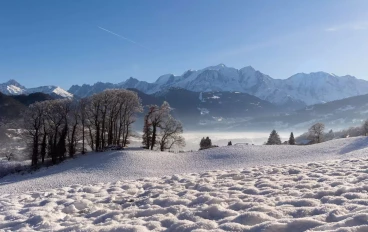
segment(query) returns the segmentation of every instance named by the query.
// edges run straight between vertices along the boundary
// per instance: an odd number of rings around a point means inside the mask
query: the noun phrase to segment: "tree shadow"
[[[88,173],[93,173],[96,169],[100,171],[106,169],[109,164],[114,163],[114,160],[119,159],[125,159],[126,155],[125,151],[110,151],[108,152],[96,152],[84,155],[79,155],[74,158],[65,160],[65,161],[56,165],[41,168],[32,172],[24,174],[14,174],[8,175],[0,179],[0,186],[4,186],[12,183],[25,181],[33,179],[42,178],[49,176],[54,175],[61,173],[75,170],[79,172]]]
[[[368,137],[361,137],[357,139],[354,142],[350,143],[344,147],[340,150],[339,154],[346,154],[354,151],[361,150],[368,147]]]

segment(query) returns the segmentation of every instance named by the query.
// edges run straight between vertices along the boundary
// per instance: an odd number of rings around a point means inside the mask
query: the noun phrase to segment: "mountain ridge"
[[[297,73],[285,79],[275,79],[255,69],[251,66],[247,66],[240,69],[225,66],[223,63],[218,65],[211,66],[198,70],[187,70],[181,75],[167,74],[159,76],[154,82],[141,81],[132,77],[128,78],[126,81],[115,84],[107,83],[104,87],[104,83],[98,81],[98,88],[96,88],[96,84],[79,86],[74,84],[69,90],[72,94],[82,97],[88,96],[108,88],[134,88],[148,94],[152,94],[173,87],[181,88],[196,92],[230,91],[236,91],[250,94],[277,105],[299,105],[302,107],[306,105],[310,105],[332,101],[365,94],[368,94],[368,81],[363,80],[349,75],[340,76],[322,71],[307,73]]]
[[[81,97],[87,97],[107,89],[117,88],[118,89],[136,89],[147,94],[153,94],[171,88],[180,88],[195,92],[212,92],[216,91],[229,92],[239,92],[246,93],[280,106],[286,106],[290,108],[301,107],[338,100],[350,97],[368,94],[368,81],[360,79],[350,75],[338,76],[334,74],[321,71],[308,73],[297,73],[285,79],[275,79],[257,70],[251,66],[246,66],[239,69],[228,67],[224,64],[220,64],[197,70],[187,70],[181,75],[167,74],[159,76],[154,82],[141,81],[135,78],[131,77],[121,83],[98,82],[92,85],[88,84],[78,85],[74,85],[67,91],[55,86],[45,86],[27,89],[14,80],[12,80],[0,85],[0,92],[10,95],[27,94],[39,91],[48,94],[56,95],[70,98],[74,96]]]
[[[42,93],[51,95],[55,97],[70,98],[74,97],[72,96],[74,95],[65,90],[57,86],[51,85],[47,86],[43,86],[32,88],[27,88],[22,85],[15,80],[14,79],[10,79],[10,80],[4,83],[0,84],[0,93],[2,93],[8,95],[27,95],[35,93]]]

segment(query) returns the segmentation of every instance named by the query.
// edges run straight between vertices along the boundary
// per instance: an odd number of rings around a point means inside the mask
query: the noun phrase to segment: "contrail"
[[[134,41],[123,36],[118,34],[106,29],[99,26],[96,26],[100,29],[105,31],[118,37],[130,42],[139,46],[146,49],[151,51],[152,50]]]

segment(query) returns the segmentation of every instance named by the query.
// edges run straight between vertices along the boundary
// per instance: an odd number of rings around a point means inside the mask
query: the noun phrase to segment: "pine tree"
[[[290,135],[289,142],[288,140],[289,145],[295,145],[295,139],[292,131]]]
[[[204,149],[211,148],[212,146],[212,142],[210,138],[208,137],[204,138],[204,136],[201,140],[200,145],[200,149]]]
[[[151,126],[148,121],[148,117],[146,115],[145,117],[144,124],[143,133],[142,137],[143,141],[142,143],[145,149],[149,149],[150,147],[150,143],[152,136],[152,130]]]
[[[281,140],[277,132],[275,131],[277,130],[272,130],[271,134],[270,135],[266,144],[267,145],[279,145],[281,144]]]
[[[206,148],[208,148],[212,147],[212,142],[210,138],[208,136],[205,140],[206,144]]]
[[[203,137],[200,142],[200,148],[203,149],[205,148],[205,138]]]

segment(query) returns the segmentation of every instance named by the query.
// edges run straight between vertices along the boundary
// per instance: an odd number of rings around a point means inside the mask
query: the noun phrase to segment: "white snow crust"
[[[309,146],[231,146],[191,153],[178,154],[132,150],[91,154],[27,175],[12,175],[0,180],[0,230],[35,231],[270,231],[355,231],[359,232],[368,231],[368,141],[367,137],[359,137],[330,141],[325,143]]]

